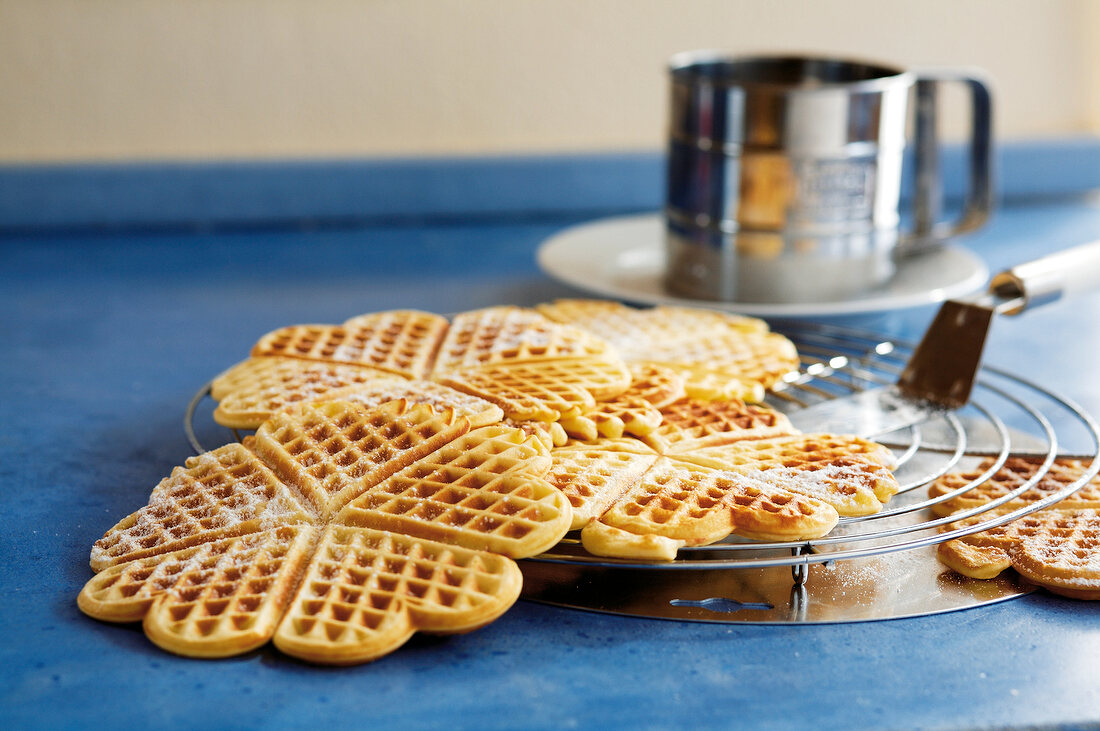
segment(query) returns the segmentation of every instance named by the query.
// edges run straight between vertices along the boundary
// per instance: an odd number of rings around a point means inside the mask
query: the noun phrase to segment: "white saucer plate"
[[[537,255],[538,265],[548,275],[566,284],[590,293],[640,304],[675,304],[714,308],[753,316],[804,317],[845,315],[884,311],[931,304],[972,293],[985,286],[989,277],[989,269],[978,257],[963,248],[947,245],[905,258],[899,262],[897,274],[887,284],[857,297],[836,301],[805,303],[746,303],[685,299],[666,293],[663,283],[665,259],[663,218],[656,213],[604,219],[572,227],[550,237],[540,245]]]

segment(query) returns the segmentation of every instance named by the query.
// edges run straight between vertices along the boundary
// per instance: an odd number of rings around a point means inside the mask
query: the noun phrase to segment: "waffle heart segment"
[[[255,429],[277,412],[297,403],[317,400],[349,387],[368,386],[381,390],[383,384],[405,383],[403,378],[394,374],[369,367],[337,363],[329,363],[285,357],[259,357],[246,360],[223,373],[212,382],[211,395],[219,403],[213,414],[214,420],[226,427],[241,429]]]
[[[497,423],[504,419],[504,413],[498,406],[478,397],[426,380],[400,380],[355,385],[329,392],[315,401],[342,401],[373,408],[388,402],[402,400],[411,406],[427,404],[440,413],[451,409],[458,417],[465,417],[473,428]]]
[[[662,419],[658,427],[644,436],[644,440],[660,453],[686,453],[707,447],[727,444],[744,440],[792,435],[797,432],[784,414],[767,407],[747,403],[738,398],[711,400],[685,398],[664,406],[660,411]]]
[[[90,566],[97,571],[121,562],[183,548],[229,536],[255,532],[274,525],[309,522],[314,519],[314,512],[259,459],[240,444],[231,444],[189,459],[184,467],[178,467],[155,487],[146,506],[120,521],[93,545]]]
[[[753,402],[761,401],[766,390],[788,373],[797,370],[799,362],[795,347],[786,337],[770,332],[764,321],[700,309],[664,306],[641,310],[598,300],[563,300],[538,306],[538,310],[551,319],[586,329],[609,342],[626,362],[659,365],[673,370],[684,379],[687,396],[700,399],[739,398]]]
[[[636,364],[628,368],[632,377],[629,387],[619,395],[597,402],[595,408],[589,412],[563,418],[561,422],[564,432],[577,439],[591,441],[598,438],[617,439],[627,434],[637,437],[644,437],[660,429],[665,417],[660,409],[682,398],[685,394],[683,379],[669,369],[647,364]]]
[[[544,443],[508,426],[491,426],[475,430],[422,459],[356,498],[335,517],[337,523],[387,530],[518,558],[532,556],[555,545],[568,529],[573,518],[567,499],[543,478],[552,464]]]
[[[658,458],[658,454],[636,440],[615,440],[607,439],[589,443],[576,443],[552,451],[553,464],[546,479],[566,496],[572,508],[571,529],[579,529],[598,518],[617,500],[637,483]]]
[[[1025,484],[1035,476],[1042,464],[1042,459],[1011,457],[992,475],[987,474],[995,462],[988,457],[971,469],[949,473],[935,480],[929,487],[929,498],[951,498],[932,505],[933,512],[941,517],[980,507],[1016,492],[1020,493],[1002,506],[1009,509],[1022,507],[1046,498],[1064,489],[1066,485],[1078,479],[1087,467],[1081,460],[1056,460],[1039,480],[1024,490]],[[1062,509],[1089,508],[1100,508],[1100,484],[1094,481],[1087,483],[1059,503]]]
[[[494,403],[511,419],[553,422],[591,412],[595,409],[598,399],[614,397],[626,389],[631,381],[630,373],[621,362],[597,360],[558,360],[552,361],[507,364],[450,372],[437,378],[443,384]]]
[[[114,565],[91,579],[78,596],[78,606],[89,616],[108,621],[127,622],[144,620],[145,632],[159,646],[175,653],[197,657],[223,657],[244,653],[268,642],[288,605],[301,568],[309,557],[317,532],[311,525],[296,525],[200,544],[196,546]]]
[[[411,405],[400,399],[369,410],[341,401],[301,405],[292,411],[277,414],[245,442],[287,483],[292,485],[306,497],[324,519],[330,518],[357,495],[413,462],[467,432],[470,426],[467,417],[459,417],[450,409],[438,413],[428,404]]]
[[[733,533],[753,539],[787,541],[817,539],[828,533],[840,517],[828,503],[772,485],[765,479],[662,457],[596,521],[588,523],[581,531],[582,543],[588,551],[597,555],[671,560],[679,547],[711,544]]]
[[[898,491],[899,486],[891,470],[895,464],[894,455],[886,448],[871,441],[851,436],[822,434],[807,434],[737,441],[676,454],[678,459],[756,477],[793,492],[827,502],[843,516],[858,516],[876,513]]]
[[[422,378],[426,376],[434,360],[436,352],[448,328],[447,319],[434,314],[415,311],[402,310],[368,314],[349,319],[342,326],[326,325],[298,325],[281,328],[265,335],[253,346],[252,357],[277,356],[368,366],[410,378]]]
[[[573,360],[606,360],[616,357],[604,341],[582,330],[552,322],[533,310],[507,306],[463,312],[455,316],[439,351],[433,370],[437,377],[453,371],[504,364],[540,362],[564,359]]]
[[[395,650],[417,631],[451,634],[470,631],[491,622],[505,612],[518,597],[523,579],[516,564],[502,556],[397,534],[335,524],[326,530],[299,590],[273,638],[280,651],[305,660],[327,664],[350,664],[370,661]]]

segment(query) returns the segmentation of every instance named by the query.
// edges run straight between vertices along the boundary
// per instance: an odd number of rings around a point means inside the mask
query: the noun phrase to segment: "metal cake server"
[[[1100,288],[1100,240],[1061,251],[1004,271],[993,277],[987,291],[970,298],[944,301],[896,384],[867,390],[819,403],[787,414],[794,426],[802,431],[853,434],[865,437],[880,435],[927,421],[964,406],[968,401],[980,364],[987,333],[994,315],[1017,315],[1028,309],[1057,300],[1064,296]]]

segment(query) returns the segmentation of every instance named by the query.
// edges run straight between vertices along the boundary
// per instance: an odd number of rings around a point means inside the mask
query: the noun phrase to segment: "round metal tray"
[[[949,539],[999,526],[1056,502],[1083,485],[1100,471],[1100,425],[1076,404],[1029,381],[993,366],[983,366],[968,406],[920,426],[874,437],[897,454],[900,491],[881,513],[858,518],[846,518],[825,538],[795,543],[748,542],[734,538],[705,547],[683,548],[672,562],[625,561],[593,556],[586,552],[575,535],[568,536],[550,552],[520,562],[524,575],[524,598],[578,609],[675,620],[748,623],[830,623],[918,616],[975,607],[1012,598],[1035,590],[1010,571],[990,581],[963,578],[937,562],[936,545]],[[896,381],[914,346],[861,330],[792,321],[774,327],[795,342],[802,359],[800,371],[792,374],[767,397],[770,405],[782,411],[792,411],[817,402]],[[1010,456],[1028,456],[1042,461],[1034,477],[998,501],[946,518],[935,518],[930,507],[972,489],[993,475]],[[1090,464],[1081,478],[1058,493],[1020,509],[984,519],[965,529],[945,530],[948,523],[1000,507],[1039,481],[1057,457],[1074,456]],[[927,485],[947,472],[972,468],[985,457],[993,460],[978,478],[950,494],[929,500]],[[184,429],[195,451],[205,451],[195,430],[196,415],[209,394],[209,384],[196,394],[185,412]]]

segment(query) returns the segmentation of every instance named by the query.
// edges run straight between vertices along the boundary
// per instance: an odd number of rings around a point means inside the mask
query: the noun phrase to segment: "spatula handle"
[[[1014,267],[998,274],[991,281],[990,290],[999,297],[1010,300],[1019,299],[1021,303],[1003,311],[1003,314],[1018,314],[1026,309],[1059,299],[1064,296],[1100,289],[1100,240],[1067,249]]]

